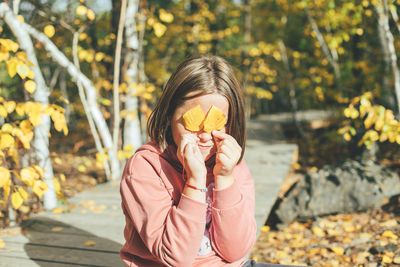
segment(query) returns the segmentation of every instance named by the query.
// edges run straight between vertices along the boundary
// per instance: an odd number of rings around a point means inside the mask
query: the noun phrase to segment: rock
[[[269,219],[279,223],[287,224],[295,220],[303,220],[325,215],[337,213],[348,213],[358,211],[362,211],[381,206],[384,201],[395,195],[400,194],[400,178],[398,174],[386,167],[377,165],[372,161],[364,161],[348,160],[338,166],[326,166],[317,172],[309,172],[293,186],[275,206],[271,214]]]

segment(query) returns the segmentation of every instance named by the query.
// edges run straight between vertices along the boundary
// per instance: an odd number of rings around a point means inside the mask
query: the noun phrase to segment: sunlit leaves
[[[43,28],[45,29],[43,30],[45,34],[47,37],[51,38],[53,37],[55,33],[55,29],[53,25],[47,25]]]
[[[396,120],[392,111],[380,105],[372,104],[373,97],[371,93],[366,93],[361,96],[353,99],[347,108],[344,109],[344,116],[349,119],[344,123],[348,125],[341,128],[338,132],[344,135],[345,141],[350,141],[352,136],[356,135],[355,127],[349,125],[356,124],[358,120],[362,122],[362,127],[358,127],[360,132],[363,134],[357,145],[365,145],[369,148],[375,141],[383,142],[387,141],[400,144],[400,122]]]
[[[2,188],[7,185],[11,177],[10,171],[9,170],[5,168],[0,166],[0,188]]]
[[[35,92],[36,88],[36,83],[32,80],[28,80],[24,85],[26,90],[30,93],[33,94]]]
[[[21,192],[15,192],[11,194],[11,201],[12,205],[14,208],[15,209],[19,209],[23,203],[23,199],[20,193]]]

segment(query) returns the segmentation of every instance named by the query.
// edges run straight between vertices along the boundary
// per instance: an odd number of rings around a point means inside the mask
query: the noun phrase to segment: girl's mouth
[[[212,145],[206,145],[198,144],[199,149],[203,149],[204,150],[208,149],[212,147]]]

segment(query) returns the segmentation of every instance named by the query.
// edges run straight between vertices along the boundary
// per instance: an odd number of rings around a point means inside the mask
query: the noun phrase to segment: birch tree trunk
[[[304,9],[310,24],[313,31],[316,35],[317,39],[321,46],[322,50],[323,53],[332,67],[334,71],[335,77],[336,82],[339,90],[342,91],[341,75],[340,68],[338,61],[338,57],[336,57],[334,52],[333,54],[331,50],[330,50],[322,34],[319,29],[317,24],[311,14],[307,5]]]
[[[25,28],[6,3],[0,3],[0,16],[10,28],[19,43],[21,49],[25,51],[29,61],[33,63],[32,69],[34,73],[34,79],[37,85],[36,91],[34,92],[33,97],[34,101],[41,103],[42,107],[47,106],[49,102],[48,98],[50,93],[39,66],[35,53],[33,44],[31,39]],[[34,150],[34,157],[37,164],[45,170],[44,175],[44,179],[49,188],[44,195],[44,206],[46,210],[53,210],[57,205],[57,200],[56,193],[54,189],[54,183],[52,179],[54,176],[49,153],[49,139],[48,134],[50,130],[51,123],[49,115],[43,114],[41,123],[34,128],[34,138],[32,141],[32,146]]]
[[[376,10],[379,18],[378,19],[379,26],[383,29],[386,39],[388,51],[389,53],[391,66],[394,79],[395,94],[396,96],[398,112],[396,113],[400,114],[400,72],[397,63],[397,57],[394,44],[394,40],[393,35],[390,30],[389,19],[389,15],[388,17],[389,11],[388,4],[387,0],[383,0],[383,7],[379,3],[374,6]]]
[[[136,23],[136,14],[138,14],[139,0],[128,0],[125,22],[125,36],[126,52],[125,59],[128,65],[125,80],[129,80],[129,83],[139,84],[139,61],[140,57],[139,48],[139,38]],[[142,144],[140,121],[138,117],[139,103],[138,98],[136,95],[136,88],[129,86],[129,91],[126,97],[125,103],[126,115],[124,123],[123,136],[123,142],[124,146],[129,145],[133,145],[134,149],[139,148]]]
[[[389,48],[384,27],[385,22],[384,21],[384,16],[380,16],[379,13],[377,17],[378,23],[378,35],[382,50],[383,55],[384,67],[383,80],[382,87],[383,95],[383,99],[385,103],[388,107],[392,109],[395,108],[396,102],[395,104],[395,99],[393,93],[393,91],[390,85],[390,76],[391,62]]]
[[[71,77],[77,82],[78,81],[82,84],[85,89],[85,91],[89,109],[104,146],[107,150],[108,156],[110,161],[111,173],[111,179],[113,180],[119,178],[120,170],[120,164],[116,154],[113,148],[113,142],[110,131],[97,103],[97,97],[96,90],[92,82],[82,73],[75,66],[54,44],[47,36],[25,23],[23,26],[33,38],[44,44],[44,47],[49,53],[55,62],[66,69]]]

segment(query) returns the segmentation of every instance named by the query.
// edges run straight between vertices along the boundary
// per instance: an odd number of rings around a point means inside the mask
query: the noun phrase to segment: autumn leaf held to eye
[[[199,131],[202,129],[203,123],[205,116],[200,106],[201,105],[199,105],[194,108],[190,109],[190,110],[183,114],[183,119],[185,128],[188,130],[193,131]]]
[[[204,131],[208,133],[209,133],[213,130],[220,130],[224,128],[226,121],[226,117],[224,113],[221,110],[214,106],[212,106],[208,112],[207,116],[204,122]]]

